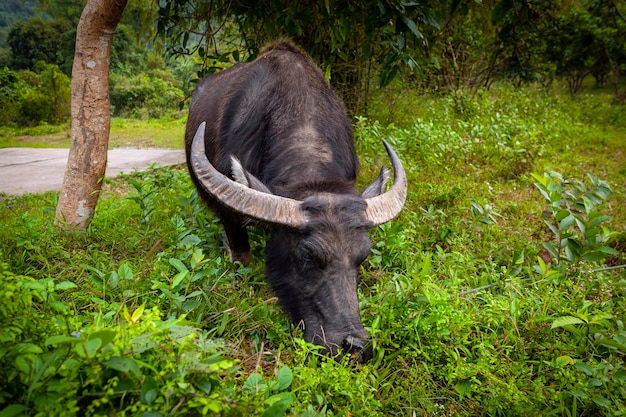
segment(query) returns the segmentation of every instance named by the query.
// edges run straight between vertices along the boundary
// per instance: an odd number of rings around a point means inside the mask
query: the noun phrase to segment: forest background
[[[129,2],[114,38],[111,64],[112,146],[182,146],[186,103],[198,77],[255,57],[264,42],[288,35],[310,53],[354,115],[355,140],[362,167],[359,186],[374,178],[381,164],[381,137],[393,144],[407,171],[409,187],[405,209],[396,220],[372,230],[373,253],[361,266],[359,296],[362,321],[373,338],[373,359],[364,365],[330,360],[302,340],[300,328],[289,323],[263,279],[264,231],[252,228],[253,259],[249,267],[234,266],[225,255],[219,223],[198,199],[184,167],[161,168],[105,179],[94,220],[84,232],[67,232],[54,224],[58,192],[0,198],[0,417],[27,415],[202,415],[323,416],[626,415],[626,133],[625,88],[626,2],[614,0],[388,1],[141,1]],[[72,0],[8,1],[0,2],[0,146],[69,146],[69,84],[75,29],[85,2]]]
[[[565,80],[572,94],[577,93],[586,77],[592,76],[598,86],[611,85],[617,100],[625,100],[626,92],[619,82],[626,63],[624,4],[617,1],[475,1],[412,2],[408,1],[300,2],[296,5],[273,1],[261,8],[256,2],[194,2],[178,0],[164,0],[157,4],[146,0],[129,3],[114,38],[111,60],[111,105],[113,116],[151,118],[178,114],[199,76],[255,57],[263,44],[281,36],[291,37],[313,56],[354,115],[368,116],[368,101],[376,88],[387,86],[397,75],[413,89],[444,93],[463,89],[478,90],[503,79],[518,86],[525,82],[539,82],[546,87],[556,79]],[[0,78],[2,85],[0,96],[0,125],[32,126],[43,123],[60,124],[69,120],[69,87],[77,24],[85,2],[78,0],[48,0],[34,1],[6,0],[0,7]]]

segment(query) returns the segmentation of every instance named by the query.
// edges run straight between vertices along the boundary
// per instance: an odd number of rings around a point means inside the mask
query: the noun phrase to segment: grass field
[[[381,96],[372,104],[370,118],[356,121],[355,132],[362,169],[359,185],[371,181],[386,161],[380,138],[389,139],[403,160],[409,180],[408,203],[399,218],[372,231],[373,252],[363,265],[359,293],[362,321],[375,338],[373,360],[358,365],[330,360],[302,341],[300,329],[292,327],[263,280],[264,231],[252,230],[253,262],[249,268],[236,267],[225,258],[219,224],[199,202],[183,166],[107,179],[93,222],[85,233],[64,232],[52,225],[57,194],[0,196],[0,304],[0,416],[35,415],[142,415],[465,416],[484,415],[521,416],[625,416],[626,410],[626,110],[603,91],[589,88],[573,99],[555,86],[550,90],[498,86],[489,92],[421,95],[402,88],[402,94]],[[113,121],[111,146],[127,146],[140,136],[140,146],[179,147],[184,128],[183,121]],[[63,145],[65,140],[44,135],[39,143]],[[2,132],[0,147],[14,142]]]
[[[151,119],[145,120],[113,118],[111,122],[111,128],[109,140],[109,148],[115,148],[119,147],[184,148],[183,142],[185,119]],[[61,148],[68,148],[71,143],[71,130],[69,125],[61,126],[40,126],[32,128],[19,128],[0,127],[0,148],[12,147]]]

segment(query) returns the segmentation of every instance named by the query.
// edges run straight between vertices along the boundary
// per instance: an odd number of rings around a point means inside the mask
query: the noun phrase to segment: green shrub
[[[163,117],[178,111],[184,98],[183,92],[174,86],[171,82],[145,74],[141,74],[129,77],[125,77],[114,74],[110,77],[112,86],[110,95],[111,101],[112,111],[115,116],[121,116],[143,118],[154,118]]]
[[[23,81],[17,72],[10,70],[6,67],[0,70],[0,125],[5,126],[11,124],[16,123],[19,117],[21,104],[20,99],[20,91],[26,87]]]
[[[12,274],[5,263],[0,263],[0,299],[4,307],[0,312],[0,368],[3,376],[0,388],[0,415],[100,415],[114,413],[121,416],[150,412],[159,414],[184,413],[194,409],[216,412],[225,412],[243,407],[242,403],[226,399],[225,391],[236,389],[233,376],[237,362],[223,355],[226,349],[225,342],[206,338],[201,331],[184,320],[184,316],[162,321],[159,309],[146,310],[142,304],[130,312],[126,305],[113,304],[101,313],[85,314],[70,310],[70,304],[59,297],[69,297],[68,290],[77,288],[74,283],[66,282],[55,284],[51,279],[35,281],[31,278]]]
[[[0,73],[2,85],[0,96],[0,104],[3,111],[0,120],[1,125],[34,126],[40,124],[58,124],[68,121],[70,116],[70,79],[59,70],[58,66],[47,64],[41,61],[35,67],[34,71],[24,70],[18,73],[5,69]]]

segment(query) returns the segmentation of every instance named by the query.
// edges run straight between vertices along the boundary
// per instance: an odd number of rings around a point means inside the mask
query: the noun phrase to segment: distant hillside
[[[26,21],[35,14],[34,8],[37,4],[37,0],[29,0],[25,1],[19,0],[2,0],[0,3],[0,48],[4,48],[7,47],[6,38],[9,31],[15,21]]]

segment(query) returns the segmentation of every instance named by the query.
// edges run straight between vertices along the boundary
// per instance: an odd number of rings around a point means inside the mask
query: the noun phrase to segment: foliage
[[[543,177],[533,174],[537,181],[535,185],[547,200],[552,219],[544,221],[554,236],[557,244],[543,243],[558,266],[562,260],[572,264],[581,261],[591,261],[600,262],[610,255],[618,255],[616,251],[606,245],[611,235],[605,223],[609,220],[610,216],[603,216],[598,210],[613,193],[607,183],[589,175],[590,184],[586,184],[580,180],[565,178],[560,174],[555,172],[546,172]]]
[[[261,8],[254,2],[246,1],[234,3],[212,0],[199,3],[185,0],[169,0],[159,4],[158,32],[162,36],[172,37],[169,43],[170,52],[175,55],[199,54],[204,66],[200,74],[209,72],[211,61],[245,60],[254,58],[264,44],[281,37],[291,37],[310,54],[328,74],[332,84],[342,95],[349,109],[357,113],[365,108],[365,97],[373,74],[369,71],[372,63],[377,63],[380,69],[379,80],[380,85],[387,85],[394,77],[401,66],[407,66],[411,72],[417,67],[416,54],[421,53],[424,42],[423,27],[438,27],[438,22],[428,2],[381,1],[299,2],[295,3],[280,1],[268,2]]]
[[[28,20],[34,13],[34,1],[6,0],[0,4],[0,50],[6,47],[6,38],[8,31],[15,21],[21,21]],[[0,67],[7,63],[0,61]]]
[[[16,22],[9,33],[7,41],[12,51],[12,68],[17,69],[28,69],[33,70],[37,62],[42,61],[49,64],[63,65],[62,57],[70,55],[67,53],[58,53],[64,49],[74,45],[63,45],[63,34],[70,29],[64,22],[58,21],[46,21],[40,18],[33,18],[26,22]],[[73,52],[70,57],[73,58]]]
[[[89,229],[83,234],[66,233],[51,223],[56,194],[3,196],[0,206],[0,242],[7,265],[2,271],[6,279],[8,325],[0,322],[0,335],[10,328],[10,341],[0,343],[0,366],[14,376],[0,409],[28,415],[55,415],[49,400],[55,395],[67,414],[165,415],[178,414],[339,416],[343,415],[620,415],[625,413],[626,297],[626,231],[623,108],[612,100],[611,94],[585,88],[573,99],[566,88],[550,90],[499,85],[473,95],[463,92],[448,96],[418,94],[402,85],[391,85],[404,91],[391,114],[386,115],[384,94],[374,109],[397,124],[361,119],[356,124],[357,149],[362,163],[359,189],[377,175],[384,152],[379,138],[389,139],[405,164],[409,182],[408,204],[398,219],[372,230],[373,252],[363,265],[359,293],[361,318],[374,338],[373,359],[364,365],[330,360],[302,340],[300,329],[289,324],[263,278],[264,231],[251,229],[253,260],[247,268],[226,261],[219,224],[201,203],[183,167],[161,168],[105,181],[99,208]],[[579,241],[583,249],[571,263],[563,247],[558,260],[545,247],[560,248],[565,238]]]
[[[77,288],[75,284],[68,281],[56,283],[50,278],[36,281],[31,278],[13,275],[2,263],[2,296],[3,300],[1,366],[7,379],[2,388],[3,415],[35,414],[40,415],[72,415],[78,412],[83,415],[101,415],[116,410],[121,416],[153,411],[185,412],[189,407],[179,401],[187,395],[202,396],[199,400],[207,410],[218,411],[232,407],[221,396],[225,379],[234,369],[235,361],[221,355],[225,348],[222,342],[207,339],[181,317],[163,321],[157,309],[147,310],[141,304],[131,312],[126,305],[110,305],[99,299],[99,305],[105,312],[78,316],[71,311],[69,290]],[[132,272],[127,267],[120,269],[119,279],[132,279]]]
[[[18,117],[20,108],[19,104],[20,98],[18,92],[20,88],[24,88],[20,83],[21,80],[16,72],[12,71],[5,67],[4,69],[0,70],[0,124],[5,125],[14,120]]]
[[[2,84],[0,95],[0,105],[3,113],[0,119],[2,125],[16,124],[20,126],[31,126],[42,123],[59,124],[69,119],[70,79],[58,69],[57,65],[49,65],[40,60],[35,67],[34,71],[26,70],[18,73],[7,69],[0,70],[0,80]]]
[[[114,109],[119,115],[141,117],[159,116],[177,106],[179,91],[163,100],[144,100],[154,91],[145,91],[144,76],[160,79],[175,86],[188,98],[198,77],[254,58],[264,44],[281,36],[291,37],[312,56],[354,115],[367,115],[376,91],[373,82],[377,80],[379,86],[388,86],[397,76],[426,92],[488,88],[503,79],[518,86],[522,83],[538,81],[547,86],[558,77],[567,80],[571,94],[576,94],[589,74],[594,77],[598,86],[611,85],[616,98],[624,100],[623,76],[626,59],[626,11],[623,1],[586,0],[579,2],[535,0],[511,1],[507,0],[485,1],[456,0],[411,2],[403,1],[284,2],[272,1],[259,8],[251,2],[167,0],[156,6],[150,1],[141,0],[127,6],[112,45],[111,66],[115,81],[112,89],[118,102]],[[15,70],[26,68],[32,70],[39,60],[56,65],[69,77],[73,63],[75,31],[85,0],[41,0],[37,6],[37,16],[19,19],[10,27],[9,50],[0,51],[0,65]],[[131,92],[135,85],[144,90]],[[154,79],[148,83],[163,84]]]
[[[111,78],[112,88],[110,93],[110,97],[113,115],[120,116],[159,118],[178,111],[182,104],[184,97],[183,92],[177,88],[173,86],[171,82],[162,79],[158,77],[142,74],[127,77],[114,74]]]

